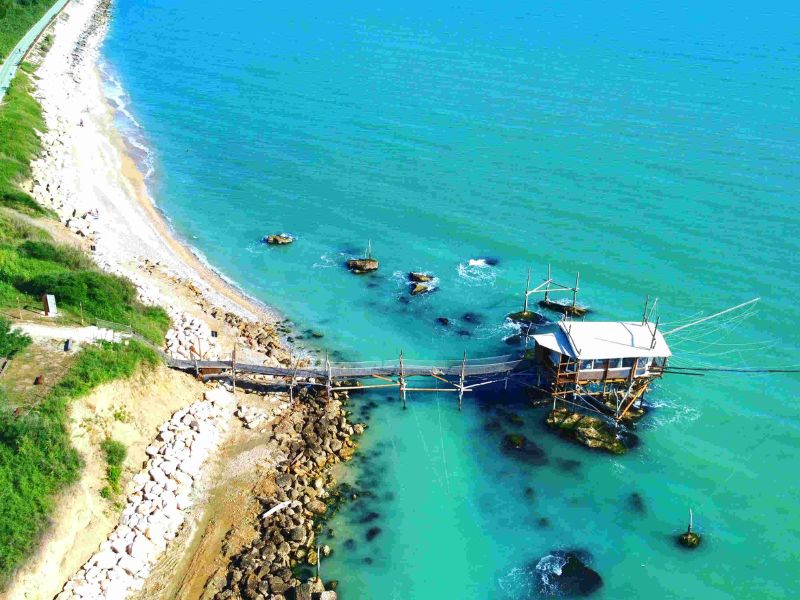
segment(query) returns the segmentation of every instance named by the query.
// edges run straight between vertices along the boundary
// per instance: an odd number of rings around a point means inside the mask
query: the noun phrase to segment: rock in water
[[[264,238],[264,242],[270,245],[285,245],[290,244],[295,240],[291,235],[283,233],[284,234],[277,234],[269,235]]]
[[[555,550],[548,555],[540,559],[535,566],[538,590],[543,596],[576,597],[588,596],[598,590],[602,585],[602,577],[596,572],[585,564],[590,561],[591,557],[587,552]]]
[[[449,318],[445,317],[437,317],[436,322],[441,325],[446,327],[450,325],[450,322]]]
[[[408,277],[411,282],[421,283],[430,282],[433,280],[433,276],[426,273],[418,272],[410,272]]]
[[[624,454],[630,446],[635,445],[636,438],[632,433],[626,436],[627,446],[617,434],[606,422],[599,418],[569,411],[562,406],[551,411],[547,418],[547,425],[555,430],[562,436],[577,442],[590,448],[601,450],[614,454]]]
[[[689,549],[693,549],[699,546],[701,542],[701,537],[695,532],[688,531],[681,534],[678,538],[678,543],[682,546]]]
[[[412,285],[410,292],[410,294],[415,296],[429,292],[432,289],[428,286],[420,283],[417,283]]]
[[[548,323],[548,319],[539,313],[532,311],[519,311],[519,312],[508,314],[507,318],[512,321],[518,323],[534,325],[540,325]]]
[[[362,274],[378,270],[379,265],[378,260],[373,258],[364,258],[360,259],[351,259],[346,262],[347,266],[354,274]]]
[[[503,437],[501,448],[508,455],[523,461],[532,465],[543,465],[547,463],[548,459],[544,451],[540,447],[523,436],[518,434],[509,434]]]

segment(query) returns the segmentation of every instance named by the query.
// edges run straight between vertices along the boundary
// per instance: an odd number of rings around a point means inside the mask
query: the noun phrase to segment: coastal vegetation
[[[120,483],[124,461],[127,456],[127,448],[120,442],[107,437],[100,446],[105,456],[107,465],[106,470],[106,476],[108,484],[101,489],[100,494],[105,498],[112,498],[121,492],[121,488]]]
[[[0,0],[0,57],[5,58],[27,31],[47,12],[54,3],[54,0]]]
[[[0,585],[6,582],[13,571],[31,552],[38,537],[45,528],[54,505],[55,495],[77,479],[81,465],[80,457],[71,443],[67,426],[69,404],[73,400],[88,394],[99,385],[120,378],[131,377],[141,366],[154,367],[159,359],[155,352],[141,343],[131,341],[126,345],[104,342],[86,348],[79,353],[75,362],[66,374],[49,392],[44,399],[37,403],[25,414],[17,414],[4,405],[0,411]],[[112,447],[111,456],[116,462],[119,456],[118,449]]]
[[[0,206],[7,206],[29,215],[45,215],[49,212],[37,204],[31,196],[20,188],[20,183],[31,175],[30,161],[41,149],[41,143],[36,131],[43,131],[45,127],[41,107],[31,94],[32,83],[29,74],[20,69],[12,81],[3,100],[0,110]]]
[[[31,344],[31,338],[23,333],[10,330],[10,323],[7,319],[0,318],[0,358],[11,358]]]

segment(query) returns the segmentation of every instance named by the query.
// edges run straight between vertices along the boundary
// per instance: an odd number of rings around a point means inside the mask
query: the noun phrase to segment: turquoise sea
[[[657,296],[664,329],[761,295],[758,311],[689,329],[670,338],[677,365],[800,366],[800,283],[800,9],[796,3],[652,2],[316,2],[304,3],[117,0],[104,54],[108,91],[119,107],[119,122],[148,178],[154,198],[182,236],[237,285],[292,319],[298,331],[320,330],[324,349],[351,360],[411,357],[489,356],[509,352],[504,314],[520,308],[527,267],[540,279],[550,262],[559,281],[581,272],[581,299],[594,308],[593,319],[639,319],[646,295]],[[640,446],[621,459],[595,454],[552,436],[542,424],[546,409],[530,407],[518,385],[497,385],[468,396],[460,413],[453,393],[413,395],[405,412],[394,393],[358,396],[353,409],[370,423],[361,454],[340,476],[375,492],[346,507],[333,523],[333,555],[322,564],[324,578],[338,578],[343,599],[536,598],[559,590],[541,588],[542,559],[556,549],[584,549],[605,581],[596,598],[796,598],[800,556],[798,375],[710,373],[703,377],[667,376],[648,397],[654,408],[639,426]],[[542,448],[543,458],[526,462],[502,454],[499,442],[504,431],[521,431]],[[370,239],[382,266],[378,275],[356,278],[342,267],[343,260],[362,251]],[[427,270],[438,277],[436,293],[409,299],[404,273]],[[685,527],[690,506],[704,544],[692,554],[677,547],[673,537]],[[267,248],[260,237],[285,230],[299,239],[288,248]]]

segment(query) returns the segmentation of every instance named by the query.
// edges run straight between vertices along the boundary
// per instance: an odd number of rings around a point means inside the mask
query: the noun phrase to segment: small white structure
[[[50,317],[54,317],[58,316],[58,313],[56,303],[55,296],[51,294],[46,294],[42,296],[44,316]]]
[[[671,352],[662,334],[653,323],[646,322],[607,322],[562,321],[539,328],[534,336],[537,356],[540,362],[560,374],[577,374],[568,379],[580,382],[607,381],[645,377],[660,375]]]

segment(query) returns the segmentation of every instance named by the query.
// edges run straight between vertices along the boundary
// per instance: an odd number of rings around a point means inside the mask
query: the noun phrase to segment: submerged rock
[[[532,311],[520,311],[507,315],[507,318],[513,322],[525,324],[540,325],[547,323],[548,319],[539,313]]]
[[[359,259],[349,259],[346,264],[348,269],[349,269],[356,274],[362,274],[378,270],[379,265],[378,260],[373,258],[363,258]]]
[[[572,412],[560,406],[549,413],[547,419],[547,425],[564,437],[591,448],[608,452],[614,454],[624,454],[628,448],[614,430],[603,420],[597,417]],[[627,437],[630,445],[635,441],[635,436],[629,433]]]
[[[503,439],[501,446],[502,450],[507,454],[530,464],[537,465],[542,465],[548,462],[545,452],[536,444],[527,439],[525,436],[517,434],[507,434]]]
[[[263,241],[269,245],[285,245],[293,243],[294,239],[291,235],[284,233],[280,234],[276,234],[265,236]]]
[[[465,322],[473,324],[479,324],[483,321],[479,314],[472,312],[465,312],[460,318]]]
[[[634,492],[629,495],[628,499],[628,503],[632,510],[638,513],[642,514],[646,513],[646,509],[644,501],[642,496],[638,492]]]
[[[436,321],[438,324],[446,327],[450,325],[450,321],[449,318],[445,317],[437,317]]]
[[[366,536],[365,536],[367,541],[371,541],[376,537],[382,532],[381,528],[377,527],[372,527],[366,532]]]
[[[538,561],[535,566],[535,571],[537,579],[537,587],[540,594],[547,596],[554,596],[581,597],[590,595],[599,589],[603,583],[600,575],[586,565],[591,559],[589,553],[580,550],[572,551],[555,550]]]

